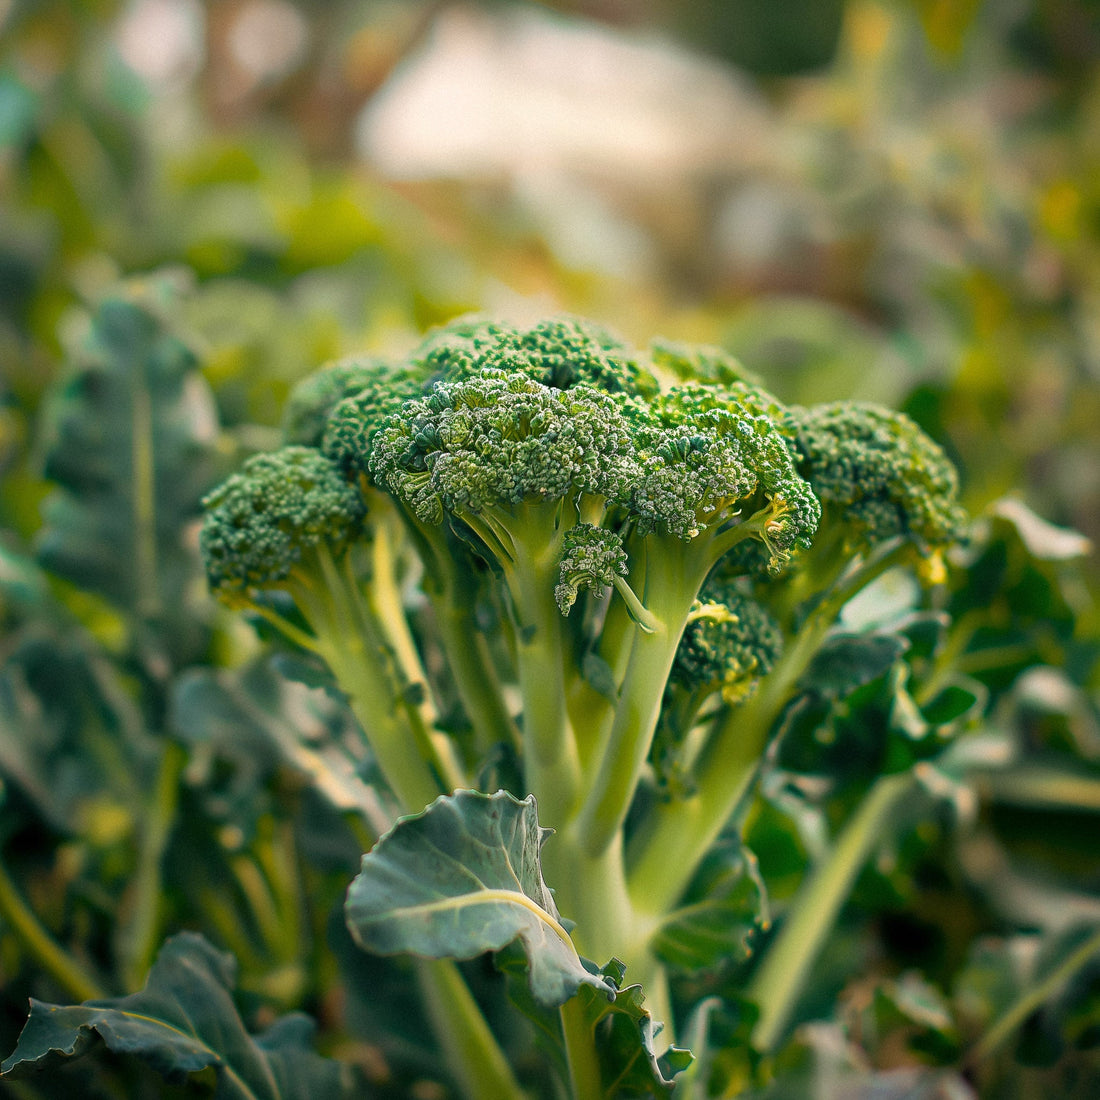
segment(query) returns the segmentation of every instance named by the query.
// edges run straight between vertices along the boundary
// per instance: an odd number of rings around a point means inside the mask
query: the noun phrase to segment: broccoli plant
[[[639,354],[596,325],[561,317],[526,328],[473,318],[435,330],[403,362],[345,359],[306,378],[288,400],[282,448],[253,456],[205,499],[200,545],[213,594],[317,664],[348,705],[371,747],[361,771],[379,776],[389,827],[364,856],[344,912],[352,939],[369,953],[415,956],[422,1000],[460,1088],[476,1097],[731,1096],[751,1077],[718,1069],[711,1036],[720,1017],[741,1033],[757,1069],[780,1045],[805,981],[859,871],[901,804],[932,783],[928,759],[947,750],[976,696],[955,684],[939,655],[923,695],[902,658],[946,613],[950,554],[966,533],[955,471],[942,450],[904,414],[868,404],[786,407],[719,350],[662,344]],[[773,928],[766,888],[747,838],[752,800],[797,737],[854,715],[888,713],[892,724],[941,731],[892,754],[841,823],[837,839]],[[500,1035],[500,1006],[461,962],[492,954],[496,976],[552,1072],[513,1065],[514,1031]],[[895,602],[894,617],[859,606]],[[741,1024],[728,1023],[733,1002],[743,1005]]]
[[[674,1047],[684,1034],[670,983],[669,942],[705,937],[683,900],[745,799],[778,724],[849,601],[888,570],[903,569],[930,586],[943,579],[943,554],[963,533],[954,470],[936,445],[903,415],[863,404],[787,409],[717,352],[667,346],[640,356],[597,327],[566,317],[526,328],[462,319],[434,333],[402,364],[346,360],[303,382],[289,403],[287,447],[252,459],[207,499],[202,541],[211,587],[221,599],[279,625],[290,642],[320,655],[351,702],[391,794],[395,826],[368,856],[348,899],[352,934],[368,949],[463,959],[520,940],[526,947],[533,1011],[557,1010],[568,1081],[577,1097],[605,1088],[590,1019],[592,988],[614,997],[617,979],[599,968],[615,958],[644,992],[661,1040],[637,1032],[649,1053]],[[513,790],[472,796],[493,753],[515,760]],[[456,838],[480,834],[508,868],[500,883],[477,870],[480,848]],[[415,839],[430,832],[457,848],[439,885],[429,882],[445,841],[421,848]],[[700,964],[716,965],[727,947],[720,933],[713,944],[691,943]],[[669,1065],[651,1060],[649,1091],[666,1088]]]

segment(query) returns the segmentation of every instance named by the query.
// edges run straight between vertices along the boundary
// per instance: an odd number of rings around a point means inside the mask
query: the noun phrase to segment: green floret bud
[[[520,372],[553,389],[570,389],[582,385],[610,393],[623,393],[649,397],[656,395],[658,384],[650,372],[638,362],[628,347],[602,327],[577,318],[565,316],[544,320],[526,329],[478,318],[463,318],[433,332],[411,358],[427,372],[446,381],[455,381],[487,371]]]
[[[359,533],[365,511],[360,497],[319,450],[294,444],[274,452],[255,455],[202,501],[205,512],[200,543],[210,587],[228,603],[246,602],[255,590],[274,587],[285,581],[311,550],[323,544],[339,555]]]
[[[757,384],[757,377],[732,356],[719,348],[655,339],[650,346],[651,361],[656,368],[674,377],[681,383],[694,382],[715,385],[728,386],[735,383]]]
[[[546,386],[521,373],[484,372],[467,380],[437,383],[426,397],[404,403],[399,415],[389,417],[375,438],[370,467],[374,478],[406,503],[421,522],[438,525],[446,515],[510,508],[526,501],[554,501],[586,495],[612,500],[622,497],[629,483],[632,442],[627,424],[610,396],[584,386],[565,391]]]
[[[753,534],[767,546],[772,570],[780,568],[795,547],[808,546],[820,517],[820,507],[811,489],[796,471],[790,447],[767,411],[771,399],[761,391],[742,385],[719,388],[693,384],[673,389],[655,401],[638,435],[643,449],[642,472],[631,500],[640,531],[659,530],[690,541],[709,529],[718,532],[751,517],[760,517]]]
[[[899,535],[912,540],[928,556],[958,540],[964,531],[965,514],[958,501],[957,472],[940,447],[903,413],[866,403],[836,403],[789,411],[795,440],[802,457],[798,467],[822,502],[852,533],[850,541],[864,548]]]
[[[321,446],[326,457],[348,476],[364,476],[368,481],[372,451],[376,435],[390,415],[398,412],[405,401],[422,396],[425,386],[425,375],[421,370],[405,366],[395,367],[381,365],[379,369],[364,379],[356,392],[337,403],[329,415]]]
[[[682,637],[670,674],[670,683],[685,690],[710,694],[719,690],[724,701],[734,704],[750,696],[760,678],[769,672],[782,651],[784,641],[780,626],[765,608],[750,597],[730,587],[717,592],[707,585]],[[706,602],[718,598],[720,602]]]
[[[384,362],[370,357],[355,356],[325,365],[299,382],[290,393],[284,412],[282,425],[285,443],[320,447],[330,414],[343,399],[358,392],[387,373],[390,369]]]
[[[618,534],[588,523],[578,523],[565,534],[560,569],[560,581],[555,590],[555,599],[563,615],[568,615],[581,590],[587,589],[602,597],[604,591],[626,576],[628,572],[628,559]]]

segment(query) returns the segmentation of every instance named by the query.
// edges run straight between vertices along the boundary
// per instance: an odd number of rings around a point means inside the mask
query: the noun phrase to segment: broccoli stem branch
[[[468,782],[450,739],[434,730],[437,716],[429,691],[430,684],[409,627],[398,583],[392,533],[387,523],[381,522],[376,525],[371,545],[371,581],[368,592],[370,608],[401,673],[401,687],[414,690],[418,684],[421,690],[420,702],[412,702],[408,695],[403,695],[403,703],[410,712],[410,718],[430,743],[430,759],[449,791],[467,786]],[[342,564],[349,585],[356,586],[349,555],[345,555]]]
[[[327,546],[316,549],[317,572],[324,584],[317,584],[310,570],[298,570],[288,578],[287,588],[315,634],[314,650],[326,661],[349,700],[349,706],[365,732],[382,773],[405,812],[418,811],[441,793],[446,781],[429,738],[415,711],[402,704],[389,658],[389,652],[356,583],[340,570]]]
[[[715,728],[695,770],[696,788],[686,799],[656,805],[634,839],[628,858],[628,876],[632,899],[642,912],[659,913],[671,909],[685,889],[706,852],[716,840],[753,781],[773,727],[799,681],[820,648],[844,604],[876,578],[903,560],[907,547],[891,542],[858,566],[847,571],[807,616],[770,672],[762,678],[753,696],[740,706],[728,710]],[[835,572],[843,572],[846,562],[839,562]]]
[[[515,621],[515,664],[523,706],[523,755],[527,789],[536,795],[545,820],[558,825],[565,823],[574,801],[581,776],[577,745],[569,718],[566,687],[566,669],[573,666],[572,644],[553,594],[558,574],[563,539],[574,512],[562,499],[523,502],[506,515],[488,511],[463,514],[462,519],[482,540],[503,571]]]
[[[767,1054],[777,1047],[792,1015],[809,972],[836,919],[856,877],[874,847],[889,836],[889,825],[899,802],[911,792],[915,781],[912,771],[879,777],[867,793],[855,814],[844,827],[829,856],[809,877],[793,900],[775,939],[767,946],[762,963],[754,975],[747,994],[761,1010],[752,1032],[753,1047]]]
[[[437,639],[443,650],[456,692],[478,738],[479,747],[484,751],[494,744],[503,743],[518,747],[519,737],[515,723],[505,707],[497,672],[484,635],[477,623],[474,604],[476,583],[458,545],[451,545],[446,527],[427,527],[405,508],[398,505],[399,512],[416,546],[425,569],[424,589],[433,607]]]
[[[598,769],[586,789],[579,815],[579,832],[590,855],[594,856],[604,851],[622,827],[637,787],[659,717],[665,685],[690,608],[713,561],[709,546],[662,539],[646,543],[644,602],[653,620],[653,631],[636,630],[620,694],[620,700],[606,738],[601,740]]]

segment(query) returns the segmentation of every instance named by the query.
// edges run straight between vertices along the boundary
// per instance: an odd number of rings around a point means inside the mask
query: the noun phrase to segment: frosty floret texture
[[[792,434],[802,458],[798,467],[824,506],[852,528],[857,539],[871,544],[900,535],[914,540],[925,550],[950,544],[960,537],[966,518],[957,500],[957,473],[941,448],[904,414],[869,403],[834,403],[789,411]]]
[[[375,438],[389,416],[400,411],[405,401],[421,396],[425,387],[425,374],[418,369],[400,366],[389,366],[385,370],[374,372],[363,378],[356,391],[335,404],[331,410],[321,443],[324,454],[346,474],[369,477],[372,450]]]
[[[782,562],[793,548],[808,546],[820,516],[818,502],[796,470],[789,444],[765,410],[771,402],[770,396],[749,386],[721,388],[691,384],[674,388],[653,401],[638,433],[644,452],[641,475],[632,500],[642,530],[663,530],[688,541],[709,528],[722,526],[772,502],[774,513],[765,541],[776,564]]]
[[[248,459],[241,470],[204,498],[205,520],[199,540],[211,589],[225,596],[273,586],[286,579],[310,549],[324,543],[338,552],[358,535],[365,511],[360,496],[340,475],[338,470],[316,449],[292,444],[272,453],[258,454]]]
[[[611,498],[624,493],[631,445],[628,427],[610,396],[583,385],[567,391],[544,385],[519,372],[486,371],[459,382],[438,382],[426,397],[406,402],[399,416],[390,417],[376,437],[370,466],[375,479],[404,501],[422,522],[438,525],[447,513],[514,507],[529,499],[558,500],[577,493]]]
[[[658,384],[650,371],[638,361],[629,348],[606,330],[590,322],[567,316],[544,320],[526,329],[496,322],[464,318],[435,331],[412,356],[413,362],[444,380],[454,380],[484,371],[522,372],[546,386],[562,390],[585,385],[608,392],[654,396]]]
[[[579,523],[566,532],[559,572],[560,580],[555,589],[555,599],[563,615],[568,615],[581,590],[586,589],[599,594],[616,583],[617,578],[625,577],[629,571],[627,555],[617,534],[589,523]]]
[[[350,357],[324,366],[298,383],[291,392],[284,410],[282,424],[285,443],[316,447],[320,446],[331,413],[341,400],[380,380],[384,380],[391,370],[384,361],[370,357]]]

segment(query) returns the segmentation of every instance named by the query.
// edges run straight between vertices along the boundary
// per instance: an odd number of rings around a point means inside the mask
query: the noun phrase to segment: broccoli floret
[[[406,366],[390,366],[361,378],[356,390],[330,408],[321,444],[324,454],[347,475],[363,477],[365,485],[370,483],[370,460],[375,437],[388,416],[399,411],[405,401],[421,396],[424,391],[426,378],[424,371]]]
[[[794,438],[802,458],[798,466],[827,511],[829,522],[843,527],[853,548],[864,549],[899,535],[912,541],[927,555],[960,539],[966,518],[958,502],[957,472],[940,447],[904,414],[868,403],[834,403],[789,411]]]
[[[351,357],[324,366],[304,379],[292,390],[283,414],[282,425],[285,443],[320,447],[329,417],[341,400],[387,377],[390,369],[384,361],[370,357]]]
[[[438,795],[445,764],[430,740],[406,682],[393,661],[393,629],[376,615],[370,600],[365,597],[349,551],[365,536],[366,511],[361,494],[318,449],[292,444],[272,453],[255,455],[236,473],[204,499],[205,518],[199,539],[211,589],[229,605],[252,609],[295,643],[321,657],[331,669],[368,736],[382,770],[402,805],[423,805]],[[295,620],[294,612],[307,624],[304,631]]]
[[[559,524],[560,503],[569,499],[582,511],[585,496],[601,502],[621,499],[629,483],[633,444],[627,425],[611,397],[584,385],[565,392],[542,384],[519,372],[486,371],[463,381],[437,383],[426,397],[404,403],[399,415],[389,417],[375,439],[370,466],[376,481],[404,501],[423,523],[440,524],[446,515],[459,517],[482,537],[489,554],[502,565],[519,562],[525,553],[538,555]],[[522,529],[535,512],[542,512],[543,523],[530,532]]]
[[[273,453],[253,455],[241,469],[202,501],[206,516],[199,540],[210,586],[222,599],[231,604],[252,604],[260,591],[277,589],[297,577],[303,578],[315,571],[318,552],[339,557],[361,532],[365,509],[358,494],[317,449],[293,444]]]
[[[705,531],[715,544],[711,564],[749,531],[768,548],[770,569],[780,570],[793,549],[810,545],[821,512],[812,490],[795,469],[789,445],[768,412],[773,398],[742,383],[723,388],[694,384],[672,389],[651,404],[639,435],[644,451],[641,476],[631,499],[640,532],[662,531],[684,540],[694,540]]]
[[[746,383],[755,387],[759,382],[758,378],[733,357],[721,349],[716,347],[692,345],[674,341],[654,340],[650,347],[651,360],[655,368],[670,375],[682,383],[694,382],[726,386],[736,383]]]
[[[413,363],[449,382],[486,371],[521,372],[544,385],[557,389],[570,389],[581,384],[608,392],[653,397],[659,388],[653,374],[634,357],[629,348],[604,328],[579,318],[561,317],[545,320],[525,329],[480,319],[461,319],[432,333],[412,357]]]
[[[722,588],[708,584],[703,589],[698,607],[694,610],[676,653],[670,676],[670,685],[699,697],[695,711],[706,697],[719,693],[726,703],[740,702],[751,695],[761,677],[769,672],[782,651],[784,642],[782,632],[775,618],[756,600],[732,587]]]

